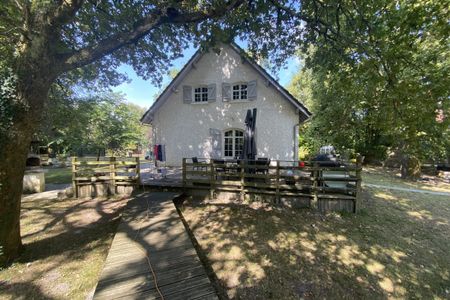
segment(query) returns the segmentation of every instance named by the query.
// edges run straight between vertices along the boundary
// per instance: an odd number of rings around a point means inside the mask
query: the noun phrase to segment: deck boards
[[[172,201],[175,193],[146,193],[129,202],[112,243],[107,259],[94,295],[94,299],[161,299],[155,285],[155,281],[146,257],[148,256],[156,276],[158,287],[165,299],[217,299],[216,293],[204,269]]]

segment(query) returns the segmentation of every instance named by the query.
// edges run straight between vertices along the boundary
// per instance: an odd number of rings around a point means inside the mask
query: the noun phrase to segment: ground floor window
[[[233,130],[229,130],[225,131],[224,136],[224,156],[228,158],[239,158],[241,155],[243,150],[244,138],[244,132],[241,130],[231,129]]]

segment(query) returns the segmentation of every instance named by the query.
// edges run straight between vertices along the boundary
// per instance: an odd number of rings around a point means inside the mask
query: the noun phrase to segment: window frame
[[[200,104],[201,103],[208,103],[208,87],[205,85],[201,85],[199,86],[195,86],[193,89],[193,99],[192,103]],[[197,96],[199,97],[199,101],[196,100]],[[198,90],[200,91],[197,91]]]
[[[223,154],[224,158],[230,158],[235,159],[240,157],[242,153],[243,149],[244,141],[244,130],[237,128],[230,128],[223,131],[223,143],[224,147],[223,150]],[[226,136],[226,134],[231,131],[231,135]],[[231,155],[227,155],[227,154],[230,150],[231,151]],[[230,147],[231,145],[231,149],[227,149],[228,144]],[[239,149],[235,146],[240,145],[240,149]],[[239,132],[240,134],[238,135],[235,133]],[[242,140],[239,143],[238,140]]]
[[[248,82],[236,82],[231,85],[231,101],[248,101]],[[237,93],[237,98],[235,98],[235,93]],[[236,90],[235,87],[238,87]],[[245,87],[245,88],[243,87],[244,85]],[[244,97],[245,94],[245,99]]]

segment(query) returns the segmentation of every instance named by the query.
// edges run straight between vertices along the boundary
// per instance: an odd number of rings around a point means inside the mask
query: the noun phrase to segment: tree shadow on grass
[[[30,233],[24,235],[24,252],[18,260],[18,262],[25,263],[55,255],[69,253],[78,259],[82,259],[85,247],[90,247],[89,244],[94,241],[100,244],[111,239],[111,234],[115,233],[119,220],[121,209],[115,210],[108,209],[111,200],[107,199],[91,199],[87,200],[77,200],[77,203],[72,206],[54,211],[51,207],[41,208],[38,206],[28,206],[23,210],[42,210],[49,220],[40,230]],[[39,235],[44,232],[46,233],[42,239]]]
[[[85,201],[78,202],[74,205],[65,210],[55,211],[50,207],[45,207],[27,206],[22,208],[23,211],[33,211],[40,210],[48,216],[51,216],[49,222],[39,230],[34,232],[30,232],[21,236],[24,239],[37,235],[53,227],[60,222],[63,221],[65,226],[69,228],[73,227],[70,223],[66,221],[66,217],[70,214],[76,212],[86,209],[85,205],[93,200],[83,200]],[[35,223],[39,222],[40,224],[40,220],[36,220]]]
[[[9,296],[13,299],[33,299],[52,300],[57,298],[48,296],[42,291],[40,287],[32,283],[22,282],[23,283],[1,284],[0,282],[0,295]]]
[[[119,219],[121,209],[110,199],[78,199],[60,201],[43,198],[23,202],[25,234],[24,242],[25,250],[16,262],[9,274],[17,274],[19,278],[11,278],[4,283],[9,292],[1,291],[1,295],[10,295],[14,289],[14,295],[27,295],[27,298],[44,299],[52,298],[65,273],[67,281],[83,275],[81,268],[89,268],[87,260],[95,250],[106,257],[113,237],[117,231],[128,236],[128,245],[136,244],[148,251],[157,272],[161,272],[158,277],[158,282],[164,294],[170,296],[182,296],[182,293],[213,293],[214,291],[207,288],[208,282],[200,281],[203,285],[192,291],[192,284],[196,285],[198,277],[206,275],[171,201],[166,205],[158,205],[158,197],[148,198],[149,193],[137,194],[130,198],[126,210]],[[129,280],[137,279],[141,276],[151,276],[146,260],[125,261],[118,272],[111,272],[100,289],[120,283],[122,279]],[[137,286],[127,292],[157,296],[151,280],[147,284]],[[103,265],[97,267],[97,271],[91,270],[90,284],[83,283],[91,290],[97,282]],[[65,294],[56,293],[57,297],[70,297],[72,292],[70,288],[66,288]],[[164,234],[166,238],[160,239],[159,234]],[[147,222],[141,224],[141,218]],[[25,277],[19,275],[29,273]],[[163,198],[167,200],[167,195]]]
[[[0,271],[0,279],[4,280],[0,295],[8,295],[12,296],[21,295],[23,299],[48,299],[66,297],[71,294],[78,296],[87,292],[94,287],[100,271],[101,256],[106,256],[108,248],[117,227],[122,207],[126,204],[126,199],[121,200],[113,199],[70,199],[60,200],[53,198],[35,197],[29,202],[25,196],[22,206],[22,226],[24,249],[19,258],[8,268]]]
[[[344,214],[319,215],[307,210],[296,210],[275,208],[264,206],[253,208],[249,205],[187,202],[183,213],[216,274],[224,291],[232,298],[274,298],[278,299],[307,298],[357,298],[386,299],[390,297],[411,298],[445,298],[450,296],[446,291],[450,285],[450,262],[445,253],[450,245],[450,240],[448,236],[450,213],[445,207],[450,204],[448,199],[441,199],[431,207],[427,202],[416,199],[408,199],[395,193],[368,191],[370,200],[362,212],[356,215]],[[420,219],[414,214],[420,214],[428,217]]]

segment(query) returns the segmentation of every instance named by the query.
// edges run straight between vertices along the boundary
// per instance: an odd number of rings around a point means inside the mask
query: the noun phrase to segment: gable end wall
[[[243,62],[240,56],[228,46],[224,46],[219,56],[213,52],[205,53],[168,98],[155,113],[153,120],[154,139],[153,143],[166,145],[166,151],[167,165],[180,166],[182,157],[210,157],[212,153],[212,139],[210,135],[210,129],[218,129],[222,131],[222,157],[223,155],[223,131],[229,129],[244,129],[244,120],[248,109],[257,108],[258,112],[256,126],[258,157],[268,157],[272,159],[291,160],[297,160],[298,126],[299,116],[294,106],[285,99],[272,87],[265,84],[265,79],[248,64]],[[227,102],[222,101],[222,83],[248,82],[257,79],[257,99],[253,101]],[[193,87],[200,85],[208,85],[216,83],[216,101],[208,104],[183,104],[183,85],[189,85]]]

